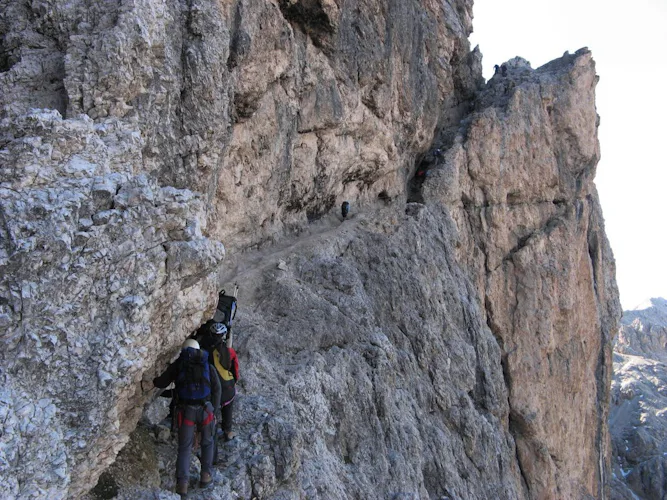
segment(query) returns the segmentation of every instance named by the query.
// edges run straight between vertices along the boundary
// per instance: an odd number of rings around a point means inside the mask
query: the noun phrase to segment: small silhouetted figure
[[[439,149],[435,149],[433,155],[434,153],[434,157],[436,160],[442,157],[442,151],[438,148]]]
[[[504,78],[507,74],[507,68],[506,64],[502,64],[501,69],[501,73]]]
[[[500,69],[499,65],[495,64],[497,65],[494,65],[494,75],[498,73]]]
[[[350,207],[350,203],[348,201],[344,201],[342,204],[341,209],[341,213],[343,218],[345,219],[347,216],[349,212]]]

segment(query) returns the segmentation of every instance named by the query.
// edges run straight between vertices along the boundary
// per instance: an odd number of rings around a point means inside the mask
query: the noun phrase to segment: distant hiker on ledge
[[[178,455],[176,465],[177,486],[176,491],[182,498],[187,497],[191,454],[196,432],[201,432],[201,471],[199,487],[206,488],[212,483],[211,469],[214,451],[213,434],[215,427],[214,409],[220,404],[221,389],[219,379],[211,374],[207,351],[200,349],[199,343],[193,339],[187,339],[183,345],[179,358],[168,366],[165,372],[153,380],[154,387],[165,388],[173,382],[178,400],[176,404],[178,435]]]
[[[236,396],[236,383],[239,378],[239,366],[237,354],[233,348],[227,346],[228,328],[224,323],[213,322],[209,328],[209,334],[201,338],[202,346],[208,349],[211,354],[210,362],[215,368],[217,374],[220,378],[221,386],[221,396],[220,400],[221,418],[221,427],[225,441],[229,441],[235,438],[235,434],[232,430],[233,403]]]
[[[344,220],[346,218],[349,212],[350,208],[350,204],[348,201],[344,201],[342,204],[341,209],[341,214]]]
[[[494,65],[494,75],[498,74],[498,73],[500,69],[499,65],[495,64],[497,65]]]

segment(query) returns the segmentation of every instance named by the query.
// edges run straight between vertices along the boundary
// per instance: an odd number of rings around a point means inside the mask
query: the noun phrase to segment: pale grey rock
[[[141,380],[144,372],[168,349],[168,338],[177,343],[198,323],[205,308],[213,306],[217,266],[225,256],[222,244],[202,238],[190,241],[174,241],[169,235],[174,228],[185,228],[191,220],[201,220],[202,203],[199,196],[184,190],[182,196],[160,190],[154,180],[131,174],[138,165],[117,163],[109,159],[116,152],[106,147],[115,132],[120,143],[129,135],[124,127],[111,121],[102,138],[91,120],[63,120],[57,112],[33,111],[17,120],[4,119],[0,126],[5,142],[1,175],[4,254],[0,290],[3,325],[0,334],[3,342],[2,373],[7,416],[0,439],[7,454],[1,478],[2,489],[14,497],[63,498],[78,491],[69,485],[74,477],[93,486],[101,469],[112,462],[141,412]],[[155,316],[155,310],[173,309],[173,317]],[[50,401],[48,405],[36,408],[33,401]],[[13,418],[27,423],[12,427]]]
[[[146,422],[151,425],[156,425],[162,422],[167,417],[169,410],[169,405],[170,399],[168,398],[159,397],[156,393],[154,400],[146,406],[143,413],[143,417]],[[142,384],[150,385],[149,381],[142,382]]]

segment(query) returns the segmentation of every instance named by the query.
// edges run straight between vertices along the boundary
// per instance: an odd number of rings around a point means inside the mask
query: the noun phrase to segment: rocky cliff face
[[[510,402],[509,427],[516,441],[518,462],[529,495],[554,495],[563,499],[602,494],[608,440],[603,422],[606,417],[610,367],[610,344],[619,310],[611,253],[603,231],[597,196],[591,181],[599,155],[595,131],[597,123],[592,92],[597,81],[589,52],[582,50],[533,71],[520,59],[509,62],[509,79],[495,76],[476,99],[476,111],[469,117],[464,133],[456,139],[434,181],[426,185],[427,196],[453,206],[453,217],[461,231],[463,244],[458,250],[459,259],[473,275],[480,299],[484,301],[487,323],[502,349],[502,364]]]
[[[153,394],[147,381],[163,368],[184,337],[210,315],[220,285],[238,279],[243,291],[236,342],[245,374],[238,414],[239,449],[215,485],[215,495],[272,498],[603,498],[610,458],[607,431],[611,339],[619,312],[613,264],[592,179],[598,158],[594,63],[586,49],[534,70],[519,58],[508,63],[509,73],[482,84],[479,52],[468,49],[472,2],[283,0],[89,1],[0,1],[0,177],[2,236],[0,255],[0,332],[2,343],[0,418],[0,488],[23,499],[77,497],[90,489],[123,446]],[[343,199],[352,201],[353,218],[342,223],[333,215]],[[441,158],[428,153],[435,146],[445,151]]]
[[[610,428],[614,453],[614,470],[613,497],[620,499],[644,498],[648,499],[663,498],[667,492],[667,479],[665,473],[667,465],[667,426],[665,422],[667,367],[667,300],[660,298],[655,298],[633,310],[624,312],[620,329],[614,343],[614,374],[612,386],[612,401],[610,415]]]

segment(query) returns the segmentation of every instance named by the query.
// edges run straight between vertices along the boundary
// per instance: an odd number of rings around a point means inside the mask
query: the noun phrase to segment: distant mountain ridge
[[[667,326],[667,300],[663,298],[650,298],[640,304],[633,309],[628,311],[625,311],[620,323],[629,325],[636,319],[640,319],[648,323],[664,326]]]
[[[610,415],[610,427],[614,456],[614,478],[612,492],[612,499],[654,499],[665,498],[667,494],[667,423],[665,416],[667,405],[667,299],[653,297],[632,310],[624,312],[618,334],[614,342],[613,374]]]
[[[622,353],[642,356],[654,359],[667,359],[667,300],[660,298],[651,298],[632,310],[624,312],[621,321],[621,326],[614,344],[615,351]]]

